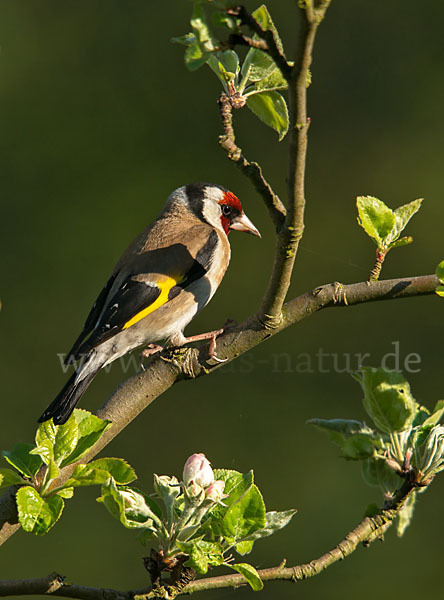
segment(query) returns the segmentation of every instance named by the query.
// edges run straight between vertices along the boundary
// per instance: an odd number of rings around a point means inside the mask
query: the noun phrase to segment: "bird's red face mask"
[[[243,211],[242,206],[238,198],[230,192],[225,192],[223,198],[219,202],[221,209],[221,224],[227,236],[231,230],[242,231],[256,236],[261,237],[258,230]]]

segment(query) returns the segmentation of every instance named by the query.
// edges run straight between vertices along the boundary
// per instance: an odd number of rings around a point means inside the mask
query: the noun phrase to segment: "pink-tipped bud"
[[[192,482],[204,488],[206,488],[214,482],[214,474],[209,462],[203,453],[197,453],[190,456],[184,465],[183,476],[183,481],[187,486]]]
[[[221,480],[217,480],[212,483],[207,488],[205,492],[206,498],[211,500],[216,503],[220,502],[224,498],[228,496],[224,494],[225,482]]]

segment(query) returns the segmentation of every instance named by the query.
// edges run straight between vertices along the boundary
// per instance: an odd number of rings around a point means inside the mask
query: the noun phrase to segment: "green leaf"
[[[283,52],[283,46],[276,27],[266,6],[263,4],[254,11],[252,15],[261,26],[263,30],[272,30],[274,38],[277,46],[280,51]]]
[[[263,529],[266,523],[265,512],[265,505],[262,496],[257,487],[253,484],[238,500],[229,506],[220,524],[220,533],[231,543],[235,544],[243,540],[258,530]]]
[[[236,550],[238,554],[243,555],[249,554],[251,552],[254,545],[254,541],[253,540],[245,541],[245,540],[240,542],[235,545],[235,550]]]
[[[360,460],[374,456],[377,449],[381,448],[381,443],[379,438],[372,429],[365,424],[355,420],[337,419],[330,420],[320,419],[311,419],[307,422],[328,431],[331,440],[341,448],[341,456],[346,459],[355,460]]]
[[[436,274],[439,279],[443,284],[444,282],[444,260],[438,264],[438,265],[436,269]]]
[[[113,477],[116,483],[124,485],[133,482],[137,477],[135,471],[124,459],[116,458],[100,458],[89,463],[90,467],[103,470],[109,473],[109,475]]]
[[[393,248],[400,247],[411,244],[413,242],[413,238],[410,236],[405,236],[407,237],[400,238],[393,242],[388,244],[387,248],[389,249],[389,250]]]
[[[109,480],[110,476],[109,472],[103,469],[97,468],[90,463],[88,464],[83,464],[77,465],[71,477],[66,482],[63,487],[63,488],[97,485],[101,485],[105,483]]]
[[[252,565],[245,563],[240,563],[236,564],[227,564],[227,566],[244,576],[244,577],[254,591],[260,591],[263,587],[263,583],[256,569]]]
[[[267,512],[265,516],[266,520],[264,528],[258,530],[247,536],[246,540],[254,541],[272,535],[286,526],[297,512],[296,508],[284,511],[273,511]]]
[[[189,558],[185,564],[187,566],[193,569],[200,574],[207,574],[209,566],[218,566],[222,564],[224,560],[221,545],[215,542],[210,542],[201,539],[190,542],[177,542],[177,545],[180,550],[189,556]]]
[[[421,424],[423,425],[436,425],[442,418],[444,414],[444,400],[439,400],[436,404],[431,415]]]
[[[96,499],[97,501],[103,503],[111,514],[127,528],[146,528],[152,530],[152,534],[156,534],[156,530],[153,522],[158,520],[156,516],[144,501],[144,496],[138,492],[129,488],[125,488],[119,489],[112,478],[106,484],[102,486],[102,496]]]
[[[396,223],[396,218],[394,212],[381,201],[375,197],[367,196],[361,196],[357,198],[358,218],[358,223],[375,242],[378,247],[384,249],[388,243],[388,239]]]
[[[258,92],[264,91],[281,90],[287,89],[288,85],[287,81],[284,78],[280,70],[276,68],[272,71],[270,75],[256,82],[254,90]],[[249,92],[251,94],[255,92]]]
[[[190,23],[195,34],[196,40],[204,52],[212,52],[215,50],[218,43],[216,39],[212,35],[208,26],[203,6],[199,3],[195,3],[193,12]]]
[[[416,494],[414,491],[407,499],[403,506],[398,513],[397,518],[397,523],[396,528],[398,537],[402,537],[404,535],[405,531],[410,524],[413,517],[414,509],[416,501]]]
[[[6,461],[24,475],[30,478],[35,476],[43,463],[40,457],[35,455],[31,455],[30,451],[35,447],[31,444],[19,442],[14,445],[11,451],[3,451],[2,454]]]
[[[52,420],[41,423],[37,430],[35,438],[36,446],[40,449],[39,453],[46,464],[52,459],[57,466],[60,466],[67,457],[71,455],[77,445],[79,437],[79,430],[74,416],[71,416],[69,420],[62,425],[54,425]]]
[[[51,419],[40,424],[36,432],[35,439],[35,444],[37,447],[45,445],[48,440],[51,442],[51,446],[53,446],[55,442],[56,434],[56,427]]]
[[[54,453],[53,442],[49,439],[42,439],[40,445],[34,448],[30,452],[30,454],[40,456],[42,460],[48,467],[47,479],[52,480],[58,477],[60,473],[60,471],[57,465],[54,460]]]
[[[235,502],[250,489],[254,481],[254,476],[252,471],[246,474],[242,474],[236,470],[214,469],[214,476],[216,480],[221,480],[225,482],[224,493],[228,495],[224,500],[224,506],[219,504],[214,507],[211,514],[211,518],[214,523],[222,520],[228,509]]]
[[[193,43],[186,48],[184,59],[186,67],[191,71],[196,70],[206,63],[209,55],[202,50],[196,38]]]
[[[27,486],[19,489],[16,496],[19,521],[25,531],[40,535],[47,533],[59,518],[63,510],[64,504],[63,499],[57,495],[53,495],[43,499],[33,487]]]
[[[0,490],[10,486],[20,484],[26,483],[26,480],[21,477],[17,472],[10,469],[4,468],[0,468]]]
[[[96,443],[100,439],[104,432],[112,426],[112,422],[108,420],[103,420],[88,411],[81,409],[75,409],[73,414],[78,430],[78,440],[75,449],[61,462],[61,467],[71,464],[77,461],[89,451]]]
[[[183,36],[178,37],[174,37],[170,39],[171,43],[174,43],[183,45],[188,46],[192,44],[195,40],[195,36],[194,33],[189,32],[191,33],[188,33]]]
[[[381,488],[383,493],[392,493],[400,487],[401,483],[401,479],[392,468],[391,469],[383,459],[368,459],[363,461],[361,470],[364,481],[369,485]]]
[[[287,105],[284,99],[280,93],[276,91],[267,91],[253,94],[247,97],[247,105],[253,113],[267,125],[275,130],[279,135],[279,141],[281,141],[288,131],[289,123],[289,119]]]
[[[67,499],[69,499],[73,497],[74,493],[74,489],[73,487],[69,487],[67,488],[62,488],[56,491],[55,493],[62,498]]]
[[[226,84],[236,81],[239,71],[239,59],[236,53],[230,49],[224,52],[216,52],[209,55],[207,62],[210,67],[224,85],[225,89],[227,89]]]
[[[395,224],[388,241],[389,243],[393,242],[398,239],[401,233],[404,229],[414,214],[419,211],[423,199],[417,199],[413,201],[398,208],[394,210],[395,220]],[[402,239],[408,239],[407,237]]]
[[[354,374],[354,378],[360,383],[364,393],[363,405],[366,411],[380,431],[388,434],[405,430],[411,426],[417,412],[417,405],[411,393],[409,383],[401,373],[378,368],[365,367],[358,373]]]
[[[275,71],[279,71],[273,59],[266,53],[261,50],[250,48],[242,66],[241,73],[242,77],[251,82],[258,82],[270,76]],[[283,47],[278,32],[265,5],[263,5],[256,9],[252,14],[264,30],[272,30],[278,47],[282,53]],[[256,33],[253,38],[257,40],[260,38]],[[267,89],[278,89],[276,88],[264,88]]]
[[[442,297],[444,297],[444,285],[441,285],[437,286],[436,291],[435,289],[436,294]]]

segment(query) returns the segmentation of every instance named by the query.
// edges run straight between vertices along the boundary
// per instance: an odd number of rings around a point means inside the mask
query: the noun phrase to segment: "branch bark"
[[[271,328],[278,326],[282,317],[282,309],[291,281],[294,264],[300,241],[303,235],[304,227],[305,197],[305,177],[308,135],[310,120],[307,116],[307,79],[312,59],[314,43],[318,27],[325,15],[330,1],[325,1],[320,8],[313,8],[308,1],[304,10],[304,30],[302,44],[302,53],[298,70],[292,67],[287,78],[288,84],[288,100],[290,121],[289,130],[289,153],[287,194],[288,198],[288,208],[284,224],[278,235],[276,252],[270,281],[260,309],[259,317],[262,322]]]
[[[110,600],[146,600],[158,598],[173,598],[182,594],[188,594],[199,591],[231,587],[235,588],[247,584],[243,576],[238,574],[207,578],[193,581],[180,590],[175,591],[174,587],[157,590],[122,591],[64,584],[64,577],[53,573],[45,578],[10,581],[0,581],[0,596],[35,595],[39,594],[73,598],[77,598],[81,600],[102,600],[106,598]],[[373,517],[365,517],[361,523],[347,534],[344,539],[328,552],[320,557],[305,564],[289,567],[285,567],[285,561],[279,566],[258,571],[262,581],[285,580],[294,582],[312,577],[317,575],[336,562],[345,558],[355,551],[361,542],[366,545],[381,537],[392,523],[407,498],[416,488],[415,483],[407,479],[390,502]],[[168,591],[168,596],[163,593]]]
[[[413,297],[434,294],[439,281],[437,276],[433,275],[386,280],[369,283],[364,282],[347,285],[336,283],[323,285],[295,298],[284,305],[280,325],[272,329],[268,329],[255,314],[237,326],[226,330],[218,339],[218,356],[226,359],[225,365],[279,332],[323,309],[330,307],[345,307],[369,302]],[[200,348],[183,348],[173,351],[167,351],[153,358],[145,371],[128,379],[117,388],[97,413],[100,418],[112,420],[113,424],[104,434],[96,445],[80,462],[85,463],[91,460],[145,408],[177,382],[210,374],[222,366],[208,358],[208,345]],[[13,494],[11,490],[0,498],[0,546],[19,528]],[[53,483],[59,486],[70,477],[76,465],[70,465],[62,469],[60,478]]]

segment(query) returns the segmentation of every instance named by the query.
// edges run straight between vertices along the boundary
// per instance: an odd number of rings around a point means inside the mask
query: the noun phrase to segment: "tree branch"
[[[199,591],[232,587],[238,587],[247,583],[244,577],[239,574],[235,574],[202,579],[188,583],[184,588],[177,590],[173,587],[150,590],[128,591],[95,588],[73,585],[65,585],[63,576],[54,573],[45,578],[10,581],[0,581],[0,596],[35,595],[39,594],[90,600],[143,600],[159,598],[173,598],[182,594],[188,594]],[[336,562],[345,558],[355,551],[361,543],[368,545],[376,539],[380,539],[393,522],[408,496],[417,488],[414,481],[406,479],[392,500],[373,517],[365,517],[361,523],[346,535],[344,539],[331,550],[320,557],[308,563],[291,567],[286,567],[284,562],[279,566],[258,571],[262,581],[285,580],[294,582],[312,577],[317,575]]]
[[[304,227],[305,195],[305,176],[307,149],[307,137],[310,121],[307,117],[307,78],[312,59],[314,43],[318,27],[323,18],[330,2],[324,2],[320,8],[315,9],[311,7],[311,2],[307,2],[304,11],[305,19],[304,23],[305,27],[302,45],[302,53],[299,70],[292,69],[288,81],[288,99],[290,118],[289,132],[288,195],[288,209],[284,225],[279,232],[275,257],[270,281],[262,303],[259,316],[260,320],[270,328],[278,326],[282,317],[282,309],[291,281],[294,264],[300,241],[303,235]]]
[[[283,308],[283,316],[279,327],[268,329],[255,314],[239,325],[225,331],[218,339],[218,356],[227,359],[225,365],[277,333],[325,308],[332,307],[343,307],[375,301],[387,300],[434,294],[439,281],[437,276],[433,275],[386,280],[369,283],[364,282],[347,285],[336,283],[327,284],[314,289],[286,303]],[[220,363],[216,363],[208,358],[208,346],[198,348],[183,348],[165,352],[152,358],[146,370],[128,379],[117,388],[97,413],[100,418],[112,420],[113,424],[104,434],[88,454],[78,462],[85,463],[91,460],[147,406],[177,382],[206,375],[221,367]],[[19,529],[12,489],[0,498],[0,545]],[[61,470],[60,479],[54,481],[54,486],[62,485],[72,473],[76,465],[70,465]]]
[[[283,204],[264,177],[261,168],[258,163],[248,161],[243,154],[241,149],[235,144],[235,135],[232,122],[233,118],[232,113],[233,107],[239,108],[244,105],[238,96],[229,97],[223,92],[218,101],[223,129],[223,135],[219,137],[219,144],[227,155],[251,182],[258,193],[262,197],[277,231],[281,228],[285,220],[286,210]]]

